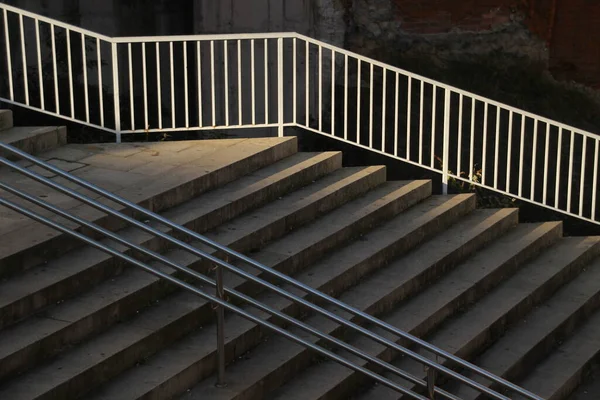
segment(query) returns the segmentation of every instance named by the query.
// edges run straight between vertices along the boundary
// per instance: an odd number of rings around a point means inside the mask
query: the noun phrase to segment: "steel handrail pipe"
[[[37,181],[78,199],[104,212],[122,219],[143,230],[160,237],[198,256],[223,266],[238,275],[271,290],[288,299],[304,306],[338,323],[354,330],[421,363],[437,370],[467,385],[496,399],[509,400],[509,398],[481,384],[458,373],[392,341],[374,333],[351,321],[330,312],[319,306],[286,291],[277,286],[233,266],[213,256],[153,228],[130,217],[122,214],[85,196],[5,159],[0,156],[0,163],[18,171]],[[129,207],[178,231],[188,234],[201,242],[213,247],[252,265],[265,272],[269,272],[294,286],[321,298],[325,300],[332,299],[330,302],[348,310],[356,310],[355,314],[365,319],[374,321],[383,327],[391,325],[371,316],[279,272],[261,264],[247,257],[171,221],[94,185],[9,145],[0,142],[0,147],[80,185],[124,206]],[[443,351],[425,342],[426,346],[422,347],[436,349],[441,352]],[[391,328],[408,336],[412,336],[393,327]],[[535,400],[543,400],[533,394]],[[482,371],[487,374],[494,375],[486,371]],[[521,391],[528,392],[519,387]]]
[[[156,276],[191,292],[206,300],[237,314],[250,321],[267,328],[298,344],[325,356],[351,369],[364,374],[394,390],[419,400],[428,400],[427,398],[402,387],[390,380],[351,362],[328,350],[296,336],[274,324],[253,315],[234,305],[202,291],[188,283],[157,270],[146,264],[115,249],[100,243],[84,235],[4,198],[0,196],[0,205],[22,214],[35,221],[43,224],[63,233],[71,236],[101,251],[121,259],[146,271]]]
[[[62,217],[101,234],[118,243],[141,253],[174,269],[184,273],[213,287],[217,285],[216,281],[194,270],[179,264],[152,250],[131,242],[115,233],[87,220],[77,216],[49,203],[2,182],[0,182],[0,189],[4,190]],[[340,347],[399,376],[420,386],[427,387],[427,382],[390,364],[368,354],[330,335],[320,332],[313,327],[284,313],[266,305],[239,291],[225,287],[224,292],[249,304],[254,307],[279,318],[305,331]],[[435,392],[451,400],[461,400],[443,389],[436,388]]]

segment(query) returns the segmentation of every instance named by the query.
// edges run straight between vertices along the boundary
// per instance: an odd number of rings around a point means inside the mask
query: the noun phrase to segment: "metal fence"
[[[115,133],[118,142],[125,133],[160,132],[247,128],[276,128],[281,136],[285,127],[296,126],[440,173],[446,190],[449,183],[462,182],[501,193],[588,221],[599,224],[597,198],[599,136],[459,89],[359,55],[296,33],[282,33],[111,38],[1,4],[3,30],[4,82],[0,82],[0,100]]]

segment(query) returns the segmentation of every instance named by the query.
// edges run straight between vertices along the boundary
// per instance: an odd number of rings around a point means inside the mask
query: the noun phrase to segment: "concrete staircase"
[[[64,145],[64,128],[52,128],[57,140],[48,146],[21,145],[49,162],[91,181],[348,303],[550,399],[568,399],[596,362],[600,344],[600,238],[564,238],[560,222],[519,224],[516,209],[477,209],[474,195],[431,196],[431,181],[387,182],[384,166],[343,168],[340,152],[297,153],[296,138],[92,145]],[[226,315],[227,388],[215,388],[216,349],[214,312],[208,302],[177,290],[154,277],[7,210],[0,210],[0,399],[236,399],[398,399],[398,395],[337,364],[316,357],[311,352],[234,315]],[[54,193],[2,167],[0,178],[98,223],[177,262],[210,274],[206,263],[76,201]],[[283,299],[261,291],[231,274],[224,273],[227,286],[248,293],[275,308],[302,319],[423,378],[423,367],[363,338],[353,336],[331,321],[309,314]],[[0,141],[26,131],[13,128],[10,113],[0,113]],[[478,399],[476,392],[440,380],[445,387],[465,399]],[[33,141],[49,131],[28,129]],[[174,270],[157,265],[162,271],[179,276]],[[361,365],[365,362],[344,354]]]

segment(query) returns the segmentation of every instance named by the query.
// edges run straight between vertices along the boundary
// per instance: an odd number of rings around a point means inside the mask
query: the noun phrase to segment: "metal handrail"
[[[0,143],[0,148],[12,153],[81,186],[167,226],[176,231],[186,234],[200,242],[248,264],[314,296],[366,320],[398,336],[411,341],[436,354],[453,361],[462,367],[486,378],[504,387],[531,399],[544,400],[534,394],[432,345],[382,321],[302,283],[186,228],[92,184],[11,146]],[[104,212],[118,217],[147,232],[162,238],[200,257],[222,266],[242,277],[271,290],[288,299],[304,306],[336,322],[354,330],[427,366],[435,369],[479,391],[497,399],[509,399],[491,389],[423,356],[333,313],[298,296],[292,294],[275,285],[224,262],[217,258],[130,217],[123,215],[108,207],[42,176],[20,167],[16,164],[0,157],[0,163],[15,169],[33,179],[90,205]]]
[[[133,249],[151,258],[216,288],[219,282],[209,278],[187,267],[181,265],[153,251],[131,242],[110,231],[36,197],[30,195],[10,185],[0,182],[0,188],[66,219],[70,220],[101,234],[106,237],[129,248]],[[261,303],[255,299],[233,289],[224,288],[224,292],[241,300],[260,310],[264,311],[285,321],[305,331],[373,363],[398,376],[423,387],[427,387],[427,382],[399,369],[348,344],[330,335],[321,332],[309,325]],[[62,185],[54,183],[48,179],[38,174],[0,157],[0,164],[7,166],[43,184],[60,191],[121,219],[141,228],[145,225],[122,213],[117,211]],[[0,197],[0,204],[69,235],[73,236],[101,250],[131,263],[132,258],[82,234],[66,227],[14,203]],[[425,398],[404,388],[385,378],[353,363],[343,360],[340,356],[333,357],[321,347],[315,348],[307,345],[306,341],[296,336],[295,341],[320,353],[331,359],[366,375],[397,391],[415,398],[421,399]],[[211,261],[234,272],[239,269],[228,263],[214,258],[209,254],[196,249],[193,254]],[[171,278],[167,280],[189,290],[188,286],[181,285],[182,281],[161,272],[145,264],[145,270],[165,279],[165,275]],[[171,243],[177,244],[181,242],[171,236],[152,228],[146,230],[157,236],[167,237]],[[451,394],[436,387],[435,392],[451,400],[461,400]],[[247,318],[249,313],[233,308],[227,308]],[[271,325],[251,319],[263,326],[273,329]],[[190,250],[186,244],[185,250]],[[280,327],[276,332],[281,333]],[[193,292],[199,295],[198,290]],[[139,266],[139,262],[133,264]]]

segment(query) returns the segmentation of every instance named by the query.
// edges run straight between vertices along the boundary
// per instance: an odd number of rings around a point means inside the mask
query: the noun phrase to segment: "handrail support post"
[[[218,370],[216,386],[220,388],[226,387],[227,385],[225,381],[225,331],[224,306],[216,305],[217,321],[217,356]],[[225,295],[223,281],[223,270],[220,265],[216,265],[215,269],[216,275],[216,297],[222,300],[225,300]]]

